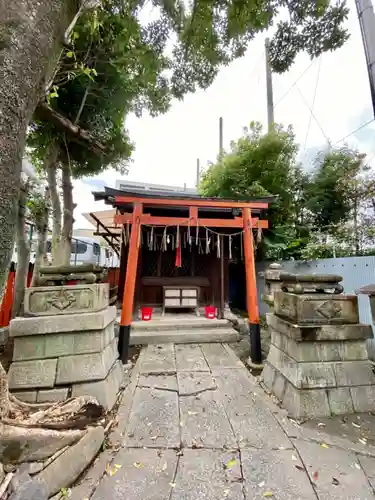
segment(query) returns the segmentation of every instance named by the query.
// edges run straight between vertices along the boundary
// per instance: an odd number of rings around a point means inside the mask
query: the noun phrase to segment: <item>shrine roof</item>
[[[120,208],[129,204],[129,200],[120,201],[121,198],[146,199],[152,204],[152,200],[165,200],[165,206],[170,201],[175,205],[176,201],[181,201],[181,206],[184,206],[184,201],[188,202],[195,201],[212,201],[212,208],[210,205],[210,211],[216,211],[227,212],[233,209],[229,207],[216,206],[225,202],[229,205],[233,205],[233,208],[237,207],[242,204],[251,203],[259,203],[264,204],[265,209],[276,200],[278,196],[272,196],[259,198],[257,197],[241,200],[237,200],[215,197],[207,197],[199,194],[189,193],[183,191],[179,192],[171,192],[152,190],[153,191],[136,189],[128,190],[120,190],[108,187],[105,187],[103,191],[93,193],[94,197],[96,201],[101,200],[115,208]],[[258,213],[262,210],[258,208],[251,208],[254,214]]]

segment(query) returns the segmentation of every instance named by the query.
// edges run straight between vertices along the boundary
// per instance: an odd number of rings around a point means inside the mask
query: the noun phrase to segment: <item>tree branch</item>
[[[106,153],[106,149],[105,146],[95,139],[87,130],[83,129],[78,126],[73,124],[69,119],[60,114],[45,103],[39,103],[35,111],[35,116],[39,119],[47,121],[51,123],[64,132],[74,141],[82,144],[99,156]]]

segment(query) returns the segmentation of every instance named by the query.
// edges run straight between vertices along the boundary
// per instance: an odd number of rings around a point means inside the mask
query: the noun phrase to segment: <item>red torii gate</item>
[[[264,229],[268,228],[268,221],[252,216],[252,209],[260,210],[268,208],[270,202],[260,201],[243,201],[212,199],[156,198],[133,196],[122,196],[118,195],[112,200],[113,206],[128,205],[133,205],[133,213],[117,213],[114,218],[115,225],[131,223],[131,229],[120,324],[119,339],[119,352],[123,363],[127,362],[134,302],[134,296],[138,261],[140,230],[142,224],[161,226],[181,225],[218,227],[223,228],[243,228],[244,234],[243,242],[246,277],[246,283],[247,305],[251,347],[251,359],[256,363],[261,363],[261,352],[259,314],[257,296],[254,250],[252,229],[260,227]],[[146,204],[157,205],[163,207],[189,207],[189,219],[178,217],[160,217],[144,213],[143,209]],[[202,219],[197,216],[199,207],[241,209],[243,217],[235,217],[231,219],[220,218],[216,219]]]

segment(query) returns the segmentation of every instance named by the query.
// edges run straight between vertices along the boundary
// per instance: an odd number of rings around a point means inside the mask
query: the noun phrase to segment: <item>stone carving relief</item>
[[[341,305],[338,303],[331,300],[327,300],[315,308],[316,313],[328,320],[331,320],[340,316],[342,311]]]
[[[61,311],[65,310],[66,309],[76,302],[76,298],[72,293],[67,290],[64,289],[52,294],[51,296],[46,299],[46,302],[50,304],[54,307]]]

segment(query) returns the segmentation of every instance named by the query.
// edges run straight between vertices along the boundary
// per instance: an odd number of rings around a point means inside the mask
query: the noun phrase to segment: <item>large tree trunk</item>
[[[64,209],[62,234],[61,243],[60,264],[65,265],[69,264],[70,260],[72,239],[73,225],[74,222],[73,213],[75,206],[73,202],[73,192],[71,168],[68,162],[64,162],[62,170],[62,185]]]
[[[29,264],[30,250],[25,232],[25,223],[26,219],[25,215],[28,192],[29,187],[27,183],[23,183],[19,192],[19,198],[17,219],[16,228],[17,265],[14,289],[14,298],[12,310],[12,317],[21,316],[23,311],[23,304],[28,272]]]
[[[52,244],[51,246],[52,262],[58,263],[59,259],[60,243],[62,224],[61,204],[57,186],[57,167],[56,163],[58,154],[57,146],[53,145],[45,161],[45,169],[47,173],[47,177],[49,190],[52,209]]]
[[[31,286],[35,286],[37,282],[39,274],[39,269],[43,264],[45,259],[46,253],[47,240],[48,230],[48,214],[49,216],[48,202],[49,192],[46,190],[43,207],[41,211],[40,218],[36,222],[37,240],[37,244],[35,260],[32,279]]]
[[[79,0],[1,0],[0,6],[0,171],[2,176],[0,187],[0,299],[3,292],[14,244],[17,203],[20,184],[21,165],[25,144],[26,130],[37,104],[45,90],[46,81],[55,65],[59,47],[63,40],[65,31],[78,11]]]

